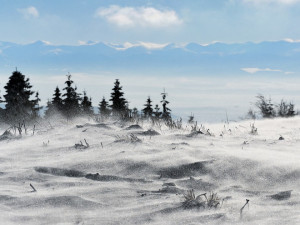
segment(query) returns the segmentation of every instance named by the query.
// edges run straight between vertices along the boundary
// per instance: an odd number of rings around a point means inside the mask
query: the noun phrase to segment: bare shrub
[[[193,189],[186,192],[188,193],[184,195],[185,200],[184,201],[182,204],[183,208],[188,209],[197,208],[201,208],[201,207],[209,209],[214,208],[216,208],[221,205],[220,204],[221,201],[217,194],[218,193],[211,192],[207,198],[206,193],[201,194],[196,197],[194,193],[194,191]],[[203,197],[204,195],[205,199],[203,199]]]

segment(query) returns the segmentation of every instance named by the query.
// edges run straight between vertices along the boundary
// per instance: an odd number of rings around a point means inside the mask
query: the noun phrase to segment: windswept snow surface
[[[253,120],[227,124],[204,124],[213,136],[199,134],[189,135],[191,129],[188,124],[182,130],[154,127],[146,123],[126,129],[131,125],[107,120],[104,125],[82,119],[73,122],[59,121],[51,121],[53,128],[49,125],[39,126],[35,135],[28,134],[16,139],[2,140],[0,144],[0,224],[170,224],[300,224],[300,117],[288,119],[278,119],[255,121],[256,135],[250,133]],[[217,209],[185,209],[181,207],[186,191],[193,189],[196,195],[213,192],[217,193],[222,203]],[[281,200],[274,200],[271,196],[280,192],[291,190],[291,195]],[[84,138],[89,143],[89,148],[74,148],[75,144],[81,141],[85,145]],[[142,133],[152,128],[161,135],[146,135],[153,132]],[[246,202],[246,198],[250,200],[249,205],[244,208],[241,217],[240,210]],[[33,192],[30,183],[37,191]],[[278,140],[281,135],[285,140]],[[1,127],[3,133],[6,127]]]

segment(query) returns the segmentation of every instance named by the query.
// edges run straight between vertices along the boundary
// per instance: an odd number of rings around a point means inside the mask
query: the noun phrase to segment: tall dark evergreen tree
[[[80,115],[81,111],[80,107],[80,103],[79,103],[81,100],[80,94],[77,93],[77,88],[72,86],[74,82],[71,80],[71,76],[69,73],[67,76],[67,81],[65,82],[66,86],[63,90],[67,91],[65,92],[67,93],[63,94],[63,97],[65,97],[63,100],[63,112],[66,117],[67,115],[67,118],[71,118]]]
[[[127,107],[126,106],[127,101],[126,100],[123,96],[124,96],[124,93],[122,91],[122,86],[120,86],[120,83],[118,79],[117,78],[114,84],[113,92],[111,93],[111,97],[110,101],[112,102],[111,106],[110,106],[114,115],[122,115],[127,112],[126,111]]]
[[[81,103],[81,107],[83,115],[92,116],[94,112],[93,111],[92,103],[91,98],[88,97],[86,93],[86,91],[83,92],[83,97]]]
[[[171,113],[170,115],[171,110],[166,106],[169,104],[169,101],[166,100],[167,93],[165,91],[165,89],[163,93],[161,93],[162,97],[162,98],[161,102],[163,107],[162,116],[161,116],[164,120],[168,120],[171,119]]]
[[[151,98],[149,97],[151,96],[149,96],[146,101],[145,108],[143,109],[142,110],[144,117],[148,118],[151,117],[152,117],[153,113],[152,102]]]
[[[105,117],[109,116],[110,112],[109,107],[108,109],[109,105],[108,103],[105,99],[105,98],[104,96],[102,100],[99,104],[99,111],[100,115]]]
[[[12,74],[9,78],[7,85],[3,88],[6,90],[6,94],[4,95],[5,103],[6,101],[4,112],[5,110],[5,117],[8,122],[13,123],[32,120],[34,117],[34,109],[36,105],[36,100],[30,100],[30,97],[35,93],[31,89],[32,87],[29,81],[29,78],[26,79],[24,75],[20,72],[16,70]]]

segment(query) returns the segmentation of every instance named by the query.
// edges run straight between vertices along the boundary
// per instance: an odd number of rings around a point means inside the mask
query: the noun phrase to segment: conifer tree
[[[255,104],[260,110],[261,115],[265,118],[271,118],[276,116],[276,114],[273,103],[272,102],[270,97],[267,101],[263,95],[259,94],[257,97],[258,100],[257,101]]]
[[[124,94],[122,91],[122,86],[120,86],[120,83],[118,79],[117,78],[114,84],[113,92],[111,93],[111,97],[110,101],[112,102],[111,106],[110,106],[114,115],[124,115],[126,112],[126,105],[127,101],[126,100],[123,96]]]
[[[138,118],[139,116],[139,112],[137,108],[135,106],[132,111],[132,117],[134,118]]]
[[[36,102],[35,100],[30,100],[30,97],[35,93],[31,89],[32,87],[29,81],[29,78],[26,79],[24,75],[20,72],[16,70],[12,74],[9,78],[8,82],[4,88],[6,90],[6,94],[4,95],[5,103],[6,101],[4,112],[5,110],[5,117],[8,122],[13,123],[27,121],[31,120],[34,116],[33,110],[35,106]]]
[[[91,98],[88,98],[87,93],[86,95],[86,91],[83,92],[83,97],[81,103],[81,107],[83,115],[87,115],[89,116],[93,115],[93,110]]]
[[[102,114],[100,115],[105,117],[109,116],[110,112],[109,107],[108,109],[109,105],[108,103],[105,99],[105,98],[104,96],[102,100],[99,104],[99,113]]]
[[[59,86],[57,86],[53,95],[54,97],[52,99],[52,103],[54,107],[57,111],[61,111],[63,107],[63,101],[61,97],[60,89],[57,87]]]
[[[33,119],[38,119],[39,117],[39,111],[43,108],[39,106],[39,102],[42,100],[39,98],[39,92],[36,92],[35,99],[33,101],[34,105],[33,103],[33,110],[32,108],[33,114]]]
[[[51,101],[48,99],[46,108],[47,108],[44,115],[45,118],[48,118],[52,116],[56,113],[56,111]]]
[[[131,118],[132,118],[132,109],[129,108],[129,104],[130,103],[126,102],[125,110],[122,116],[124,120],[125,118],[125,120]]]
[[[81,110],[80,109],[80,104],[79,102],[81,99],[80,95],[75,91],[77,91],[77,87],[73,88],[73,86],[72,86],[74,82],[71,80],[71,76],[69,73],[67,76],[67,81],[65,82],[66,86],[63,90],[67,91],[65,92],[67,93],[63,94],[63,97],[65,97],[63,100],[63,112],[66,116],[67,118],[71,118],[80,115]]]
[[[155,110],[154,113],[155,118],[158,119],[160,118],[162,113],[160,112],[160,108],[159,107],[157,103],[154,109]]]
[[[145,107],[142,111],[145,118],[147,118],[152,117],[153,113],[152,104],[151,105],[152,101],[150,98],[150,96],[149,96],[146,101],[146,104],[144,105]]]
[[[4,120],[4,108],[3,110],[0,106],[0,122]],[[1,95],[0,94],[0,103],[1,103],[5,102],[3,101]]]
[[[165,89],[163,93],[161,93],[162,97],[162,98],[161,102],[163,107],[162,116],[161,116],[164,120],[168,120],[171,119],[171,113],[170,115],[171,110],[166,106],[169,104],[169,101],[166,100],[167,93],[165,91]]]
[[[58,86],[57,86],[54,92],[53,96],[52,101],[48,100],[47,105],[47,109],[45,113],[45,116],[48,117],[52,116],[57,113],[61,113],[63,109],[63,101],[61,97],[60,88],[59,90]]]

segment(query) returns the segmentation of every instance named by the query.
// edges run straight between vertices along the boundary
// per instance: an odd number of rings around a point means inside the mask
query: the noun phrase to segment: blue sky
[[[77,44],[89,40],[119,43],[140,41],[160,43],[185,43],[189,42],[208,43],[215,41],[230,42],[238,42],[274,40],[280,40],[288,38],[296,40],[300,39],[300,0],[167,0],[46,0],[0,0],[0,35],[1,41],[10,41],[18,43],[27,43],[38,40],[45,40],[55,44]]]
[[[55,45],[77,45],[92,41],[123,44],[128,47],[143,43],[145,48],[155,48],[167,43],[184,44],[191,42],[206,44],[216,41],[231,43],[273,41],[286,39],[290,42],[300,41],[300,0],[0,0],[0,42],[5,41],[24,44],[34,42],[38,40],[47,41]],[[161,90],[165,87],[169,95],[172,110],[174,114],[187,116],[192,112],[202,121],[212,116],[212,107],[219,107],[218,119],[224,119],[227,111],[230,119],[235,119],[245,114],[258,93],[270,96],[278,102],[282,98],[293,101],[296,105],[300,103],[298,70],[294,69],[298,61],[294,58],[286,64],[273,66],[278,61],[266,60],[257,65],[260,61],[256,58],[245,65],[236,65],[234,77],[223,77],[217,72],[203,76],[193,76],[186,71],[171,79],[163,74],[158,74],[153,71],[148,71],[151,75],[141,78],[144,73],[138,73],[134,67],[122,72],[101,70],[91,73],[88,68],[82,67],[83,71],[67,70],[54,70],[49,74],[41,79],[41,73],[33,69],[24,69],[21,64],[14,61],[8,62],[8,66],[3,68],[7,72],[0,72],[0,94],[4,93],[3,86],[12,70],[17,66],[25,75],[29,75],[35,90],[39,90],[43,105],[52,94],[57,84],[61,89],[64,82],[66,72],[70,71],[80,91],[87,90],[93,99],[93,104],[97,105],[103,95],[108,97],[115,78],[120,78],[131,107],[141,108],[147,97],[151,96],[155,104],[159,103]],[[215,68],[224,68],[216,62]],[[297,55],[298,48],[292,53]],[[4,48],[2,56],[6,57]],[[266,62],[272,62],[271,66]],[[49,70],[54,68],[44,68]]]

